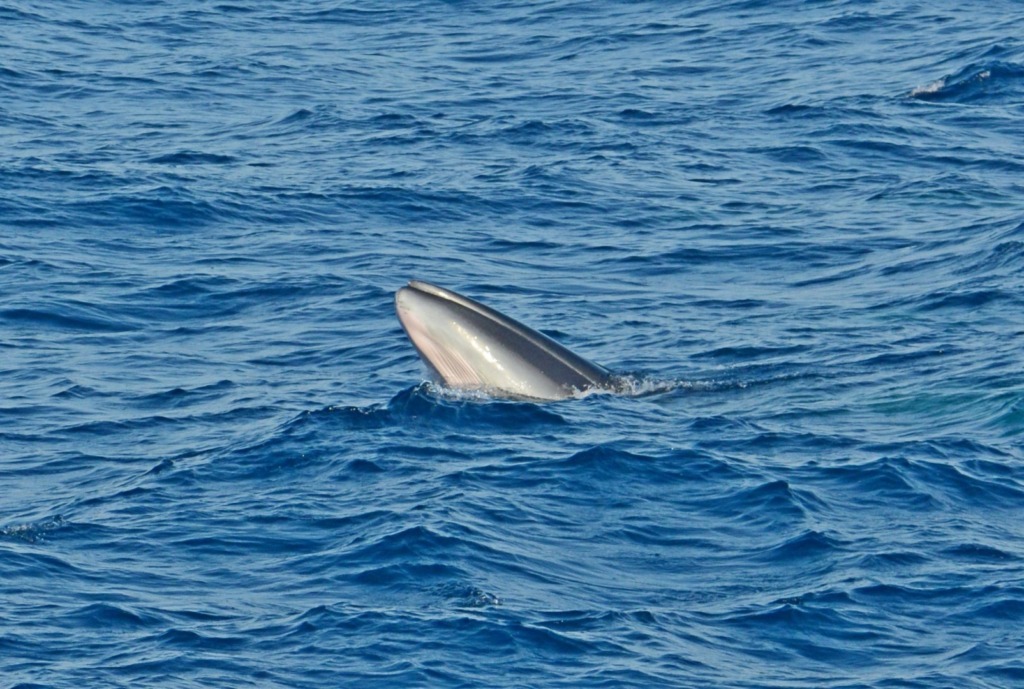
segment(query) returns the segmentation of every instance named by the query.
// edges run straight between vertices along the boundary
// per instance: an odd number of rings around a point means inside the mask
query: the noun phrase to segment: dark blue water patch
[[[1024,592],[1019,588],[1009,587],[995,595],[987,595],[986,599],[998,596],[998,600],[978,606],[966,612],[965,616],[969,615],[972,622],[976,623],[983,620],[1005,621],[1018,620],[1024,613]],[[1024,669],[1022,665],[1020,669]]]
[[[686,549],[694,553],[705,552],[715,552],[718,548],[718,543],[715,539],[700,535],[675,526],[652,524],[625,525],[622,529],[607,534],[609,539],[620,540],[646,548]]]
[[[695,433],[710,438],[725,435],[733,435],[741,437],[763,433],[767,429],[743,419],[739,419],[726,416],[714,416],[710,417],[697,417],[691,422],[690,427]]]
[[[118,333],[136,330],[140,327],[137,323],[105,313],[92,305],[67,301],[60,303],[56,303],[44,309],[32,308],[11,308],[0,311],[0,316],[14,332],[35,332],[45,330],[74,333]]]
[[[816,630],[829,627],[843,627],[838,623],[839,617],[828,604],[837,601],[824,601],[824,605],[813,605],[813,600],[791,599],[777,602],[769,606],[730,616],[726,621],[728,625],[739,627],[751,626],[759,628],[768,627],[790,633],[801,628]]]
[[[495,400],[484,396],[456,395],[454,399],[446,399],[443,392],[429,383],[404,390],[393,397],[387,406],[395,421],[409,423],[440,423],[453,427],[471,424],[513,429],[544,428],[552,425],[559,426],[566,423],[565,418],[557,412],[557,406]]]
[[[218,165],[228,164],[237,162],[237,158],[233,156],[192,151],[182,151],[174,153],[164,154],[151,159],[147,162],[164,165],[182,165],[180,166],[211,164]]]
[[[76,384],[67,381],[69,386],[53,394],[52,397],[59,399],[93,399],[101,397],[105,394],[95,388],[84,385]]]
[[[988,250],[986,254],[971,264],[957,269],[956,273],[968,275],[990,275],[992,271],[1007,269],[1012,270],[1024,270],[1024,241],[1014,240],[1000,242]]]
[[[72,437],[92,436],[99,437],[107,437],[114,435],[126,434],[134,430],[154,431],[162,426],[174,426],[188,423],[187,419],[181,419],[160,415],[153,415],[148,417],[116,421],[91,421],[70,426],[62,431]]]
[[[914,569],[925,565],[932,560],[926,553],[910,550],[890,550],[873,553],[868,553],[861,556],[859,560],[860,566],[866,571],[878,573],[888,573]]]
[[[960,353],[959,348],[955,346],[938,344],[938,346],[927,346],[921,349],[896,351],[873,355],[863,361],[857,362],[859,366],[868,367],[875,370],[887,367],[903,367],[934,363],[932,360],[939,358],[946,359]]]
[[[832,109],[816,105],[801,103],[787,103],[781,105],[773,106],[765,111],[766,115],[784,120],[795,120],[803,123],[814,119],[831,120],[833,116]]]
[[[930,204],[934,207],[941,206],[973,207],[982,210],[990,208],[994,198],[998,200],[1002,193],[984,181],[968,174],[957,172],[945,172],[924,180],[903,181],[887,185],[869,197],[869,201],[878,202],[882,201],[895,202],[901,201],[906,204]],[[960,165],[963,161],[959,159],[948,161],[933,159],[932,162],[945,166],[949,163]]]
[[[17,8],[11,7],[0,8],[0,16],[6,21],[35,21],[40,19],[41,15]]]
[[[246,637],[240,635],[234,636],[219,636],[201,633],[191,630],[174,628],[163,632],[147,641],[163,648],[178,648],[196,651],[227,652],[247,647],[250,642]]]
[[[812,491],[805,489],[794,489],[787,481],[776,479],[751,487],[745,487],[727,496],[723,496],[712,508],[713,512],[745,527],[760,526],[771,529],[783,529],[790,525],[802,524],[807,517],[822,507],[823,503]],[[788,545],[780,545],[779,557],[783,552],[800,550],[805,540],[809,537],[808,545],[817,538],[804,534]]]
[[[941,504],[926,486],[917,485],[913,478],[913,468],[908,460],[898,457],[883,457],[863,464],[831,467],[826,470],[825,474],[836,489],[850,492],[848,500],[861,505],[878,505],[891,509],[912,511],[916,513],[938,510]]]
[[[623,109],[617,113],[619,119],[633,126],[645,126],[660,127],[670,123],[678,123],[680,120],[673,116],[666,114],[651,112],[643,109],[630,107]]]
[[[770,159],[780,163],[795,164],[803,165],[811,163],[818,164],[825,162],[827,158],[823,151],[814,146],[806,145],[801,145],[797,146],[791,146],[775,147],[764,149],[761,153]]]
[[[57,555],[50,554],[32,544],[24,547],[16,543],[12,545],[3,542],[13,537],[4,536],[4,541],[0,541],[4,555],[0,569],[0,573],[8,580],[21,579],[28,573],[30,579],[57,582],[65,582],[86,579],[90,576],[88,568],[79,567]],[[19,536],[14,536],[14,540],[20,540]]]
[[[1024,485],[1008,484],[973,475],[964,470],[949,464],[930,462],[922,462],[919,466],[917,472],[920,480],[926,481],[942,489],[947,499],[958,500],[963,499],[974,505],[988,509],[1005,509],[1014,510],[1024,499]]]
[[[69,209],[75,214],[86,218],[89,223],[94,225],[115,223],[130,228],[144,227],[157,229],[198,228],[219,218],[230,219],[234,213],[225,205],[211,203],[184,188],[160,185],[153,188],[131,194],[117,193],[111,194],[100,200],[79,201],[72,204]]]
[[[227,379],[214,383],[206,384],[190,389],[177,387],[164,391],[142,395],[136,398],[135,402],[140,408],[161,409],[187,408],[208,400],[222,398],[225,392],[235,389],[235,384]]]
[[[129,607],[102,603],[93,603],[69,613],[69,618],[71,622],[109,633],[122,633],[141,628],[150,628],[162,622],[158,617],[134,610]]]
[[[742,612],[723,617],[715,622],[728,631],[764,640],[757,644],[754,654],[767,658],[780,658],[792,662],[798,657],[822,664],[824,675],[817,681],[828,681],[829,671],[823,668],[855,667],[863,663],[871,654],[870,649],[877,644],[884,644],[889,636],[885,628],[872,621],[841,612],[850,605],[848,596],[831,592],[783,599],[767,605],[745,606]],[[769,686],[756,682],[753,686]]]
[[[913,586],[901,586],[889,584],[872,584],[854,588],[851,592],[853,599],[859,601],[882,600],[886,601],[895,608],[902,607],[941,610],[960,601],[965,593],[971,593],[955,586],[931,588],[923,585]]]
[[[488,243],[487,250],[503,253],[508,252],[519,252],[528,253],[558,251],[566,249],[565,245],[556,241],[536,239],[514,240],[502,238],[495,238]]]
[[[953,290],[938,290],[926,296],[919,307],[922,311],[967,309],[972,310],[997,307],[1008,308],[1017,308],[1023,300],[1017,290],[994,288],[964,288]]]
[[[780,359],[789,359],[793,355],[808,351],[808,347],[799,345],[778,347],[754,346],[740,347],[736,346],[724,347],[707,352],[703,352],[692,357],[698,359],[709,358],[720,362],[733,363]]]
[[[942,554],[947,557],[977,564],[982,563],[997,563],[1018,560],[1017,556],[990,545],[966,543],[946,549]]]
[[[407,223],[423,222],[429,224],[463,222],[473,217],[474,196],[463,193],[455,193],[429,188],[411,188],[387,184],[373,184],[360,186],[347,186],[337,189],[333,193],[335,199],[375,209],[375,215],[388,216]],[[480,203],[485,206],[487,202],[481,199]]]
[[[178,278],[146,289],[141,295],[146,296],[152,295],[153,302],[166,301],[170,299],[177,299],[194,298],[198,296],[210,294],[221,294],[229,287],[239,283],[226,277],[213,275],[202,275]]]
[[[285,136],[293,136],[331,129],[345,125],[345,120],[340,117],[334,109],[328,106],[322,106],[312,109],[300,108],[280,117],[269,117],[251,121],[243,125],[234,125],[229,129],[218,130],[217,135],[243,141],[255,138],[269,138]]]

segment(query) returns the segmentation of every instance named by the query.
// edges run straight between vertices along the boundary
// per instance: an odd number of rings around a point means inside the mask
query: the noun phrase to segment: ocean
[[[1020,3],[742,0],[681,2],[377,2],[0,0],[0,684],[4,687],[567,687],[1001,688],[1024,686],[1024,10]],[[440,284],[492,306],[631,380],[628,390],[536,403],[461,393],[433,383],[394,315],[394,292],[413,278]]]

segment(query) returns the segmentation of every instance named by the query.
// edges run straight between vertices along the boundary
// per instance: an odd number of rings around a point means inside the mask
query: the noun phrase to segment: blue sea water
[[[0,685],[14,687],[1024,687],[1024,5],[896,2],[304,2],[0,0]],[[433,386],[393,314],[393,292],[411,278],[430,280],[488,303],[633,380],[631,391],[539,404],[467,397]]]

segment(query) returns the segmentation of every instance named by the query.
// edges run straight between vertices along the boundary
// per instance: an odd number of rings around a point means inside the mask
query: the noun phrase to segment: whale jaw
[[[403,328],[429,369],[440,382],[453,389],[484,391],[492,395],[517,399],[558,400],[567,398],[594,387],[608,387],[612,375],[604,368],[588,361],[544,335],[480,303],[451,291],[425,282],[412,281],[395,294],[396,313]]]

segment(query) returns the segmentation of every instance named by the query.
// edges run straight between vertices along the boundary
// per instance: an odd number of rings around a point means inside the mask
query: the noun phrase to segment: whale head
[[[450,388],[483,391],[493,395],[518,399],[560,400],[591,388],[610,386],[612,377],[608,370],[575,354],[548,337],[480,303],[451,291],[422,281],[412,281],[395,294],[396,313],[403,328],[425,363],[438,380]]]

